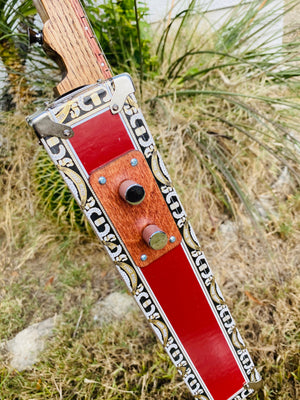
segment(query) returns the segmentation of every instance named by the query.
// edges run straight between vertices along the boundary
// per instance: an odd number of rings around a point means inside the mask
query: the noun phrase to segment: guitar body
[[[200,400],[214,400],[243,399],[254,392],[261,379],[253,363],[189,222],[158,151],[134,96],[134,86],[128,74],[122,74],[111,79],[100,81],[65,95],[42,112],[37,113],[27,119],[33,126],[45,148],[60,172],[97,235],[104,245],[137,303],[194,397]],[[137,191],[131,198],[128,194],[133,186]]]

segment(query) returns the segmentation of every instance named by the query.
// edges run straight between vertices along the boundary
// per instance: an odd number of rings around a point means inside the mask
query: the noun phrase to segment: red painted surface
[[[169,320],[190,357],[215,400],[224,400],[229,398],[242,388],[245,381],[235,360],[210,306],[181,246],[179,246],[141,270]]]
[[[89,174],[94,170],[115,158],[129,151],[134,149],[132,142],[118,114],[112,115],[110,110],[88,120],[73,128],[74,132],[74,136],[70,140],[71,143],[83,165]]]

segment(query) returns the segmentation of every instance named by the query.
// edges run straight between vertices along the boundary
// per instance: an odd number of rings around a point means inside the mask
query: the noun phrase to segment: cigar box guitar
[[[259,387],[261,378],[255,367],[191,226],[136,100],[134,85],[128,74],[121,74],[113,77],[109,66],[78,0],[33,0],[44,24],[43,33],[31,36],[55,55],[64,72],[63,79],[56,88],[61,96],[44,110],[34,113],[28,120],[74,196],[99,239],[103,244],[148,322],[195,399],[202,400],[245,399]]]

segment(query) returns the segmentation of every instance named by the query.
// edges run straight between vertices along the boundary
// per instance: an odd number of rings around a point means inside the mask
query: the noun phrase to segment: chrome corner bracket
[[[251,381],[245,384],[244,387],[245,389],[249,389],[254,391],[256,392],[260,389],[261,389],[263,384],[262,380],[258,380],[260,381]]]
[[[47,111],[40,112],[40,111],[26,118],[29,125],[33,127],[34,131],[36,132],[39,137],[55,136],[61,138],[68,139],[74,136],[74,131],[70,126],[63,124],[55,122],[51,119]]]
[[[135,92],[135,88],[133,84],[132,80],[129,74],[125,73],[118,75],[112,79],[112,82],[114,86],[114,92],[111,99],[110,105],[110,109],[113,115],[121,111],[127,98],[129,95],[134,93]]]

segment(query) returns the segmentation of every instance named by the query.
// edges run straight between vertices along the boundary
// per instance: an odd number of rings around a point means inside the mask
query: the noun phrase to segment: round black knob
[[[119,188],[119,193],[122,198],[128,203],[132,205],[137,205],[141,203],[144,200],[145,196],[145,190],[142,186],[135,182],[131,180],[126,180],[121,183],[121,184]]]

